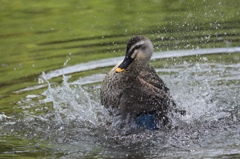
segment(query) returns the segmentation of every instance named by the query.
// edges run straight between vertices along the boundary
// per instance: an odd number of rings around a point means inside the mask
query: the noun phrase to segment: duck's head
[[[147,64],[151,57],[153,52],[153,46],[150,40],[147,38],[143,36],[135,36],[129,40],[127,44],[126,53],[125,57],[122,63],[117,67],[116,72],[119,73],[125,71],[125,69],[133,63],[137,62],[138,64],[143,65]]]

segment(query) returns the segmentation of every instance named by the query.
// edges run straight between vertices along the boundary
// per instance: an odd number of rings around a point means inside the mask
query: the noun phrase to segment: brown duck
[[[169,114],[171,114],[172,110],[176,110],[176,106],[170,94],[169,90],[166,86],[161,78],[157,74],[153,67],[149,66],[148,63],[152,55],[154,50],[151,41],[147,38],[143,36],[135,36],[128,41],[126,50],[126,54],[124,60],[120,63],[115,66],[106,76],[102,84],[100,92],[101,102],[104,106],[108,108],[110,107],[119,109],[123,117],[129,115],[133,117],[137,117],[142,114],[147,114],[156,113],[158,119],[162,120],[164,124],[168,123]],[[183,111],[180,112],[183,114]]]

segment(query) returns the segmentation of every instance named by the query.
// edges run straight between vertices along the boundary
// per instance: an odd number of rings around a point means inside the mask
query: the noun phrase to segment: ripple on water
[[[173,126],[171,129],[156,131],[141,131],[135,130],[129,119],[122,128],[123,122],[116,116],[114,117],[110,116],[108,111],[100,104],[98,96],[99,92],[99,84],[94,83],[101,81],[104,76],[99,74],[93,75],[77,80],[72,83],[68,82],[69,76],[63,76],[63,80],[62,84],[54,87],[49,82],[47,77],[45,79],[49,87],[40,95],[29,95],[18,104],[23,108],[24,117],[11,126],[11,129],[15,131],[25,131],[27,137],[34,138],[47,139],[56,145],[51,148],[55,151],[69,152],[68,156],[75,155],[80,156],[89,153],[99,153],[103,155],[123,156],[127,154],[145,154],[145,156],[156,157],[166,156],[170,157],[185,156],[190,154],[195,157],[200,156],[216,156],[220,154],[229,154],[240,153],[239,147],[240,143],[239,105],[240,101],[239,90],[239,86],[240,74],[239,76],[240,65],[215,63],[206,62],[193,64],[187,62],[174,66],[158,69],[157,70],[170,89],[174,99],[179,107],[187,111],[187,116],[174,115],[172,120]],[[90,84],[94,86],[90,88],[81,84]],[[0,116],[6,120],[11,120],[2,115]],[[166,74],[166,72],[171,72],[171,74]],[[32,100],[37,99],[41,97],[39,100]]]

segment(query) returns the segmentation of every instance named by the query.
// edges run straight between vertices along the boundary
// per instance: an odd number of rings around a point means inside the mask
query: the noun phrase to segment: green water
[[[9,116],[16,122],[22,116],[23,112],[22,108],[18,108],[18,101],[30,94],[38,94],[47,88],[38,89],[21,93],[16,93],[16,91],[39,84],[39,77],[42,73],[90,61],[121,56],[125,54],[125,46],[128,39],[134,35],[144,35],[151,39],[155,47],[155,51],[180,50],[187,49],[218,48],[239,47],[240,37],[240,1],[236,0],[174,0],[130,1],[124,0],[118,1],[70,0],[66,1],[60,0],[54,0],[50,1],[44,0],[40,1],[22,0],[1,0],[0,15],[0,113]],[[6,132],[1,132],[0,134],[3,138],[0,142],[0,158],[4,157],[29,158],[41,158],[54,156],[48,149],[52,148],[51,144],[36,146],[38,141],[25,139],[21,134],[13,135]],[[208,57],[214,61],[230,64],[239,64],[239,53],[227,56],[223,59],[216,55]],[[82,72],[76,72],[72,75],[74,79],[90,75],[96,73],[106,73],[110,68],[99,69]],[[51,79],[58,84],[63,80],[61,78]],[[61,151],[54,157],[64,156]],[[163,64],[155,63],[156,66],[165,66],[168,64]],[[22,153],[14,156],[14,152],[23,151]],[[170,64],[174,65],[174,60],[170,60]],[[194,61],[195,56],[190,58],[194,58],[187,61]],[[133,158],[139,155],[134,153]]]

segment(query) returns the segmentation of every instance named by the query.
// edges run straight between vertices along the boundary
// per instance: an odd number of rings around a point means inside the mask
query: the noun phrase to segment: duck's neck
[[[129,81],[129,79],[133,80],[139,75],[142,70],[147,64],[147,62],[145,61],[135,61],[126,69],[125,74],[126,72],[125,77],[127,77]]]

